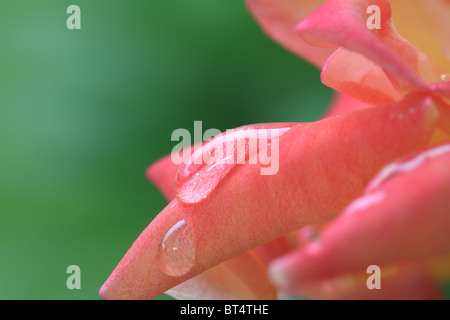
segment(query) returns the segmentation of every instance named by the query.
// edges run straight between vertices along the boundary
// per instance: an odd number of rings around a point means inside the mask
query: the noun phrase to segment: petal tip
[[[109,297],[107,288],[106,289],[106,284],[103,284],[99,291],[99,296],[104,300],[108,300]]]

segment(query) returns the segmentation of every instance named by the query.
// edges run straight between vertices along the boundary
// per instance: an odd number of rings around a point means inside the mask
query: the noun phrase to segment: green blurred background
[[[296,121],[312,121],[319,118],[331,98],[331,90],[320,84],[319,71],[274,43],[262,33],[247,11],[242,0],[182,0],[162,1],[89,0],[79,1],[16,0],[1,2],[0,7],[0,245],[0,299],[99,299],[98,290],[139,234],[165,205],[164,199],[145,178],[144,173],[149,164],[171,151],[176,144],[170,140],[172,131],[178,128],[193,130],[193,120],[203,120],[203,129],[216,128],[223,130],[251,123]],[[80,5],[82,13],[82,30],[68,30],[66,8],[72,4]],[[73,264],[81,267],[81,290],[68,290],[66,268]]]

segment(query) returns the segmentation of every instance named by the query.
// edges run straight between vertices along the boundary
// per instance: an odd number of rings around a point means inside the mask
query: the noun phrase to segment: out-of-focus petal
[[[430,86],[432,91],[437,94],[441,96],[446,98],[446,99],[450,100],[450,81],[446,81],[444,82],[440,82],[433,84]]]
[[[271,300],[277,298],[275,289],[269,280],[265,266],[258,256],[250,251],[235,257],[220,264],[190,279],[167,291],[166,293],[177,299],[190,300]]]
[[[445,133],[450,135],[450,102],[446,102],[444,99],[436,98],[435,97],[435,102],[439,112],[440,117],[439,118],[438,125]]]
[[[442,256],[430,259],[426,262],[429,270],[433,276],[434,276],[437,281],[450,281],[450,255],[446,255]]]
[[[367,103],[374,105],[386,104],[397,100],[401,100],[402,94],[395,89],[383,70],[373,62],[362,55],[342,48],[340,48],[328,59],[323,68],[321,75],[322,83],[337,91]]]
[[[332,49],[313,46],[302,39],[295,31],[296,25],[302,20],[325,0],[246,0],[249,10],[265,32],[276,41],[289,50],[299,55],[320,68],[324,62],[333,51]]]
[[[361,272],[371,265],[385,266],[397,262],[428,258],[450,253],[450,217],[449,213],[450,203],[449,195],[450,191],[450,143],[426,151],[411,159],[393,164],[385,168],[370,183],[363,197],[356,200],[337,218],[322,230],[318,241],[273,262],[270,267],[273,278],[282,285],[289,286],[325,279],[348,273]]]
[[[365,273],[346,275],[320,281],[316,283],[308,283],[292,289],[289,291],[282,291],[280,296],[291,296],[304,297],[310,299],[355,300],[433,300],[442,299],[442,295],[438,283],[429,271],[429,267],[422,262],[417,262],[384,267],[380,276],[381,290],[370,290],[367,286],[367,280],[370,274]]]
[[[441,45],[447,60],[445,66],[444,63],[442,68],[448,72],[450,72],[450,22],[449,18],[450,14],[450,2],[447,0],[433,0],[429,1],[421,0],[429,5],[433,13],[435,18],[437,18],[437,23],[439,28],[439,32],[441,39]]]
[[[262,245],[252,250],[259,256],[265,265],[267,265],[273,260],[287,253],[296,248],[296,240],[293,234],[278,238]]]
[[[434,94],[439,95],[435,99],[438,105],[440,116],[439,125],[442,130],[447,134],[445,135],[450,135],[450,81],[444,81],[446,82],[441,82],[433,84],[429,87]]]
[[[260,175],[261,165],[239,165],[227,175],[207,198],[196,204],[184,205],[176,198],[155,218],[139,237],[102,287],[100,294],[105,299],[139,299],[152,298],[222,262],[267,242],[294,231],[306,225],[316,223],[339,212],[345,205],[359,194],[376,171],[386,164],[403,154],[419,150],[428,144],[437,119],[437,113],[431,99],[423,96],[411,96],[400,102],[380,108],[370,108],[357,111],[341,117],[328,118],[317,122],[296,126],[279,138],[279,172],[271,176]],[[167,237],[172,237],[173,229],[181,224],[185,226],[173,241],[182,244],[175,254],[163,257],[157,253]],[[167,271],[168,261],[183,271],[175,276]],[[186,270],[186,261],[192,264],[190,269]],[[385,146],[389,139],[389,149]]]
[[[393,84],[404,94],[417,90],[427,89],[425,84],[439,81],[441,75],[429,59],[419,50],[397,34],[392,24],[390,4],[388,0],[328,0],[298,25],[297,30],[304,39],[312,44],[328,46],[330,45],[341,46],[353,52],[361,54],[382,68]],[[367,8],[371,5],[377,5],[381,11],[381,29],[369,30],[367,26]]]
[[[450,142],[450,135],[445,133],[445,132],[438,128],[436,128],[430,140],[429,146],[435,146]]]
[[[146,174],[147,178],[156,186],[167,200],[170,201],[175,197],[175,181],[176,173],[178,169],[178,165],[174,164],[172,160],[171,155],[167,155],[154,163],[147,169]]]
[[[396,0],[391,2],[392,13],[396,29],[406,39],[414,45],[418,47],[440,68],[450,73],[450,22],[449,18],[450,14],[450,3],[446,0],[426,0],[414,1],[413,5],[410,0]]]
[[[416,264],[416,265],[400,267],[395,274],[385,277],[381,276],[381,290],[370,290],[367,288],[366,281],[355,290],[341,296],[336,297],[337,299],[356,300],[441,300],[443,297],[438,283],[433,278],[425,267],[420,264]],[[362,279],[366,280],[369,275],[367,275]]]
[[[371,274],[350,275],[326,280],[315,286],[312,297],[317,299],[362,300],[435,300],[442,299],[442,295],[438,284],[423,263],[413,263],[384,268],[380,278],[381,289],[375,289],[371,290],[367,288],[367,279]]]
[[[337,92],[334,97],[329,108],[325,113],[324,118],[339,115],[344,115],[351,112],[361,109],[372,107],[372,105],[368,104],[356,99],[344,94]]]

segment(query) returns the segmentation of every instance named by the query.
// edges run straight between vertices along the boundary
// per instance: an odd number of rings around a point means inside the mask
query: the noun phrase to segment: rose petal
[[[450,135],[445,133],[445,132],[438,128],[436,128],[434,132],[430,141],[429,146],[435,146],[450,142]]]
[[[450,100],[450,81],[447,81],[443,82],[439,82],[431,85],[430,87],[433,92],[441,96]]]
[[[169,154],[151,165],[147,171],[147,176],[151,182],[155,184],[169,202],[175,198],[175,189],[174,187],[175,175],[179,165],[174,164]],[[287,237],[281,237],[260,246],[252,250],[262,259],[263,263],[267,265],[272,260],[290,251],[295,247],[294,240],[290,239],[293,237],[285,236]]]
[[[292,249],[286,238],[282,237],[224,262],[208,270],[193,278],[188,280],[169,290],[166,294],[170,295],[177,299],[225,299],[229,300],[272,299],[276,298],[275,290],[268,278],[265,266],[270,261],[276,258]],[[175,198],[175,176],[179,166],[175,164],[170,154],[151,165],[147,171],[147,176],[151,182],[155,184],[169,202]],[[261,125],[252,125],[248,127],[258,127]]]
[[[154,163],[147,169],[146,174],[147,178],[156,186],[167,200],[170,201],[175,197],[175,178],[178,167],[172,160],[171,155],[167,155]]]
[[[450,73],[450,40],[450,21],[448,18],[450,14],[449,10],[450,6],[447,0],[425,0],[415,1],[413,6],[410,0],[397,0],[391,2],[392,12],[396,28],[402,36],[414,45],[418,47],[440,68]]]
[[[365,281],[360,288],[343,296],[341,296],[337,299],[356,300],[441,300],[443,297],[438,284],[428,272],[426,268],[420,264],[400,268],[394,275],[385,278],[381,275],[381,289],[379,290],[374,289],[370,291],[367,287]]]
[[[436,280],[441,282],[443,281],[447,281],[447,283],[450,279],[450,255],[445,255],[439,257],[433,258],[426,261],[427,265],[428,268],[430,272]]]
[[[423,77],[427,83],[437,82],[440,78],[440,73],[433,66],[430,60],[419,50],[397,34],[392,24],[390,4],[388,0],[379,0],[375,1],[363,0],[350,1],[346,0],[329,0],[321,6],[297,26],[297,31],[304,39],[312,44],[328,46],[330,45],[341,46],[353,52],[361,54],[382,68],[396,87],[405,94],[414,90],[424,90],[426,86],[419,76]],[[367,23],[368,16],[367,9],[370,5],[379,5],[381,12],[381,29],[368,30]]]
[[[295,248],[295,240],[293,235],[289,235],[287,236],[281,237],[264,244],[252,250],[259,256],[265,265],[267,265],[273,260],[289,252]]]
[[[398,100],[402,100],[402,94],[396,90],[382,69],[373,62],[362,55],[358,53],[352,52],[343,48],[339,48],[336,52],[332,54],[325,64],[322,70],[321,77],[323,83],[337,91],[372,105],[377,105],[389,103]]]
[[[223,180],[209,197],[196,204],[185,206],[175,199],[158,215],[142,233],[102,287],[100,294],[104,299],[139,299],[152,298],[222,262],[267,242],[296,230],[306,225],[318,222],[336,213],[360,193],[372,175],[384,165],[403,154],[421,149],[428,143],[437,119],[437,114],[431,99],[423,96],[411,96],[401,102],[377,108],[370,108],[354,112],[345,116],[329,118],[317,122],[297,126],[280,137],[279,173],[272,176],[260,175],[260,165],[243,165],[236,168]],[[171,256],[174,264],[195,260],[195,264],[184,275],[172,276],[165,272],[157,253],[161,242],[172,228],[183,220],[192,227],[192,238],[184,248],[180,248],[179,254]],[[385,147],[388,139],[390,148]]]
[[[450,134],[450,103],[445,102],[445,100],[437,98],[435,98],[435,102],[437,107],[438,107],[439,115],[440,115],[438,123],[439,127],[447,134]]]
[[[356,99],[344,94],[337,92],[334,97],[332,102],[329,108],[325,113],[324,118],[339,115],[344,115],[351,112],[361,109],[367,108],[369,107],[373,107],[373,105],[368,104]]]
[[[202,300],[269,300],[276,299],[276,291],[268,277],[265,266],[259,257],[255,253],[247,252],[222,263],[170,289],[165,293],[177,299]]]
[[[450,189],[450,144],[437,147],[427,151],[410,160],[388,166],[371,182],[364,196],[352,203],[341,216],[331,222],[320,234],[320,240],[273,262],[270,267],[272,275],[282,286],[295,286],[299,284],[335,277],[339,275],[363,271],[367,266],[375,264],[381,267],[397,262],[428,258],[450,252],[450,216],[448,212],[450,205],[449,193]]]
[[[383,268],[380,277],[381,289],[368,289],[366,281],[371,274],[348,275],[326,280],[313,285],[306,286],[298,290],[298,295],[313,299],[353,300],[435,300],[442,299],[442,295],[438,284],[429,272],[426,266],[422,263],[414,263],[403,265]]]
[[[289,50],[299,55],[320,68],[324,62],[334,50],[328,48],[324,48],[313,46],[306,42],[296,34],[295,29],[296,25],[323,2],[326,0],[310,0],[306,1],[292,0],[247,0],[246,2],[249,10],[265,32],[276,41]]]

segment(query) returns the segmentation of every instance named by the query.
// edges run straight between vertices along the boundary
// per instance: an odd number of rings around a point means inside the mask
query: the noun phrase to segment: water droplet
[[[392,178],[398,175],[407,173],[412,171],[416,169],[429,160],[435,158],[448,152],[450,152],[450,144],[447,144],[431,149],[420,154],[411,159],[406,160],[394,163],[385,167],[370,183],[366,190],[366,193],[369,193],[381,187],[385,183]]]
[[[273,140],[277,139],[298,124],[294,123],[271,123],[267,124],[250,125],[227,131],[206,142],[201,146],[195,150],[191,156],[185,159],[178,169],[175,184],[176,195],[178,200],[186,204],[190,204],[197,203],[207,198],[218,185],[237,164],[258,164],[258,157],[264,152],[272,151],[270,147]]]
[[[183,275],[190,271],[195,264],[196,255],[195,244],[195,237],[192,225],[185,220],[181,220],[169,229],[159,243],[157,253],[157,259],[160,269],[165,273],[170,276],[178,277]]]
[[[446,81],[450,79],[450,74],[442,74],[441,77],[442,81]]]

